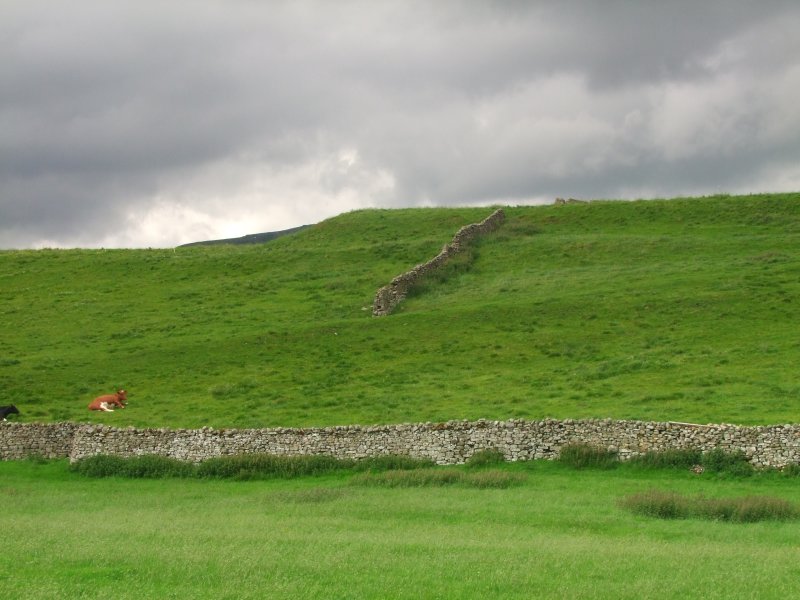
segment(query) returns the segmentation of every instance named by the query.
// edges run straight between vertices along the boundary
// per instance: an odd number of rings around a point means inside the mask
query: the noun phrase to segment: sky
[[[620,199],[800,191],[800,1],[684,1],[416,1],[104,0],[0,0],[0,248],[85,247],[173,247],[182,243],[287,229],[362,208],[551,204],[555,198]]]

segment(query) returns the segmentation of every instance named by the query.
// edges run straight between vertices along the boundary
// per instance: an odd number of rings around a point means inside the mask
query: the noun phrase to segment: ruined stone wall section
[[[506,217],[502,209],[498,209],[479,223],[467,225],[459,229],[450,243],[445,245],[439,254],[425,263],[416,266],[409,271],[396,277],[387,285],[379,289],[376,293],[373,304],[373,316],[384,316],[390,314],[394,309],[406,296],[411,287],[423,276],[442,267],[450,257],[462,250],[463,246],[475,238],[495,230],[501,225]]]
[[[0,423],[0,458],[8,460],[38,455],[48,458],[69,458],[73,461],[97,454],[128,456],[154,454],[195,462],[214,457],[247,453],[265,453],[281,455],[323,455],[359,459],[371,456],[398,454],[430,459],[439,464],[461,464],[477,451],[490,448],[500,450],[509,461],[557,458],[562,445],[580,442],[617,450],[623,460],[650,450],[682,449],[742,451],[756,467],[779,467],[800,462],[800,424],[750,427],[731,425],[697,425],[684,423],[601,420],[546,420],[537,421],[513,420],[434,423],[375,426],[352,426],[300,429],[279,428],[265,429],[138,429],[74,423],[36,424]]]

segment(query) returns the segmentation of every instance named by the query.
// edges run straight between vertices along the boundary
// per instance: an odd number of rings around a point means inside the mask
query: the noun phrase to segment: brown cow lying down
[[[115,394],[99,396],[88,405],[88,410],[93,410],[111,412],[115,411],[110,406],[117,406],[125,409],[127,402],[126,390],[119,390]]]

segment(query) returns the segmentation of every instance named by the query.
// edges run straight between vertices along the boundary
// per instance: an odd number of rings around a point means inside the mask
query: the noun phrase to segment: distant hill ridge
[[[299,232],[311,225],[303,225],[296,227],[279,231],[253,234],[249,234],[241,237],[224,239],[193,242],[181,245],[178,247],[187,247],[205,245],[240,244],[255,244],[268,242],[283,236]]]

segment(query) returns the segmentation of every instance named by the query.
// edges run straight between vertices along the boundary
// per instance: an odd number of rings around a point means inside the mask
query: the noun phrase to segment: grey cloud
[[[612,1],[599,3],[565,3],[565,7],[554,9],[554,19],[560,23],[560,32],[569,34],[572,48],[560,48],[559,54],[568,58],[561,67],[571,67],[585,73],[591,85],[601,88],[675,79],[703,77],[710,73],[701,61],[722,42],[787,9],[788,3],[756,3],[744,1],[676,2],[632,2]]]
[[[800,120],[791,100],[800,93],[799,9],[794,2],[420,2],[174,2],[158,4],[127,1],[53,3],[19,0],[0,7],[0,247],[33,246],[45,241],[63,245],[97,245],[95,232],[123,223],[154,228],[131,236],[171,246],[179,233],[213,232],[213,222],[249,228],[237,234],[286,228],[356,207],[518,201],[557,195],[614,197],[641,192],[662,195],[735,191],[766,185],[767,174],[793,186],[800,147]],[[162,223],[166,218],[196,221]]]

